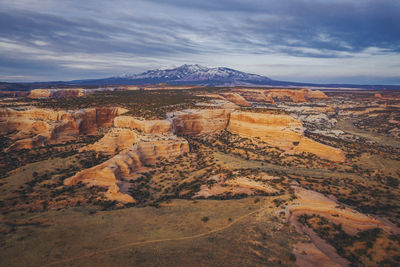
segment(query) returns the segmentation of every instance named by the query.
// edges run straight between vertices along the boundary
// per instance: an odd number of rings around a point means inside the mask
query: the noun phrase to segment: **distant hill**
[[[0,90],[27,90],[35,88],[43,88],[77,86],[92,86],[117,85],[142,85],[146,84],[151,85],[162,83],[173,85],[192,85],[215,86],[263,86],[300,87],[304,86],[313,87],[340,88],[380,89],[400,89],[400,85],[366,85],[344,84],[324,84],[302,83],[273,80],[267,77],[255,74],[247,73],[224,67],[220,67],[210,68],[195,64],[191,65],[186,64],[179,67],[170,69],[159,69],[151,70],[138,74],[125,74],[118,76],[101,79],[91,79],[67,81],[44,82],[30,83],[0,83]]]

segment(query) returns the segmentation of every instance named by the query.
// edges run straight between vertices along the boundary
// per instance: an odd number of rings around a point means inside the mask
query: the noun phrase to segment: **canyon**
[[[397,240],[399,234],[398,207],[400,162],[396,132],[400,111],[400,97],[397,92],[381,91],[312,90],[308,89],[180,86],[157,84],[97,88],[61,88],[32,90],[29,94],[5,94],[0,100],[0,191],[0,207],[4,220],[0,221],[0,235],[5,241],[0,261],[10,262],[6,254],[16,255],[28,245],[32,251],[32,261],[37,265],[55,264],[90,265],[96,256],[110,266],[116,263],[140,265],[153,248],[161,252],[157,259],[164,266],[172,262],[183,265],[194,262],[192,257],[212,258],[212,263],[221,264],[221,255],[240,255],[223,259],[231,265],[342,266],[362,264],[366,266],[397,262],[395,255],[400,249]],[[129,247],[136,255],[131,257],[124,255]],[[54,248],[54,253],[42,248],[41,244]],[[27,263],[27,255],[21,255],[21,262]]]
[[[74,140],[78,135],[95,135],[100,127],[110,127],[113,123],[115,117],[127,111],[122,108],[95,108],[73,111],[55,111],[48,109],[26,107],[24,108],[0,108],[0,125],[2,134],[6,134],[12,132],[17,132],[11,138],[16,141],[6,150],[12,150],[27,149]]]

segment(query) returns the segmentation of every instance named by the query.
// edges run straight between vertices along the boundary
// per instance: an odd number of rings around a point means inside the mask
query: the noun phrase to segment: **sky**
[[[400,0],[189,0],[0,0],[0,81],[48,81],[111,77],[125,73],[140,73],[149,69],[173,67],[185,64],[199,64],[212,67],[221,66],[262,75],[277,80],[324,83],[390,84],[400,84]]]

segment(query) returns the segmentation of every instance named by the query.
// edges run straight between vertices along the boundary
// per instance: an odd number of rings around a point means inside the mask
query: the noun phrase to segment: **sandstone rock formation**
[[[229,118],[230,114],[230,110],[226,109],[202,109],[198,110],[192,109],[175,112],[168,115],[170,120],[172,121],[173,131],[177,134],[182,135],[186,135],[207,134],[219,132],[225,129],[227,125]]]
[[[126,112],[126,109],[118,108],[92,108],[76,111],[56,111],[48,109],[44,109],[25,107],[23,108],[4,108],[0,109],[0,133],[5,134],[16,131],[12,138],[17,141],[8,149],[15,149],[30,148],[74,140],[78,135],[89,134],[95,134],[100,127],[108,127],[112,126],[114,117]]]
[[[330,98],[323,92],[318,90],[304,89],[305,98],[308,99],[325,99]]]
[[[107,198],[125,203],[134,203],[135,201],[130,195],[120,191],[120,187],[125,180],[131,179],[133,174],[137,172],[141,168],[147,165],[154,165],[157,161],[158,158],[172,158],[183,154],[189,152],[189,144],[185,139],[176,137],[171,135],[168,139],[164,140],[162,138],[145,141],[141,141],[132,147],[124,150],[117,155],[101,164],[77,173],[76,175],[65,180],[63,184],[68,185],[76,184],[81,181],[86,184],[107,187],[108,189],[105,195]]]
[[[256,137],[272,146],[278,147],[290,153],[299,153],[306,152],[315,154],[319,157],[333,161],[343,162],[345,158],[343,151],[314,141],[303,136],[303,130],[302,123],[298,120],[288,115],[283,115],[256,113],[236,111],[231,113],[227,130],[232,133],[251,138]]]
[[[273,98],[281,101],[290,100],[294,102],[306,102],[305,96],[303,90],[298,90],[280,89],[272,89],[274,90],[270,90],[266,91],[266,95],[267,95]]]
[[[274,104],[275,102],[271,96],[264,93],[265,91],[266,90],[256,89],[236,89],[232,91],[238,93],[248,101],[250,102],[269,103]]]
[[[273,89],[271,90],[267,90],[263,93],[268,97],[270,97],[277,100],[283,101],[290,100],[294,102],[306,102],[307,100],[314,99],[325,99],[329,97],[326,94],[321,91],[317,90],[305,89]]]
[[[86,92],[86,90],[81,88],[73,88],[69,89],[68,88],[64,89],[34,89],[30,91],[29,96],[31,98],[47,98],[54,97],[52,98],[72,97],[78,97],[83,96]]]
[[[130,129],[118,128],[112,128],[109,132],[105,134],[105,136],[95,143],[81,149],[81,151],[87,150],[91,150],[101,152],[108,154],[114,154],[125,149],[130,147],[134,144],[136,140],[136,136],[134,132]]]
[[[349,266],[349,262],[338,255],[336,249],[322,239],[309,227],[302,225],[298,220],[299,216],[306,214],[310,216],[317,215],[322,217],[338,225],[341,225],[341,229],[350,235],[354,235],[361,231],[372,229],[378,227],[387,232],[396,234],[400,232],[400,229],[393,224],[389,222],[360,213],[350,208],[340,205],[336,201],[332,200],[317,192],[297,187],[293,187],[295,190],[296,200],[286,208],[286,217],[289,222],[294,225],[297,231],[302,234],[307,234],[313,243],[297,243],[294,249],[296,256],[296,263],[300,266],[315,266],[322,263],[328,266]]]
[[[298,145],[293,148],[288,152],[291,153],[300,153],[305,152],[314,154],[324,159],[326,159],[332,161],[340,162],[344,162],[346,158],[344,152],[340,149],[336,148],[320,143],[317,142],[311,139],[304,137],[302,137]]]
[[[51,97],[51,91],[47,89],[33,89],[35,90],[31,90],[28,96],[28,97],[33,98],[47,98]]]
[[[179,135],[192,135],[217,133],[225,129],[232,133],[240,135],[248,138],[252,138],[256,137],[272,146],[278,147],[284,150],[288,153],[298,154],[304,152],[313,153],[320,157],[328,160],[341,162],[345,160],[345,155],[340,149],[334,148],[314,141],[303,136],[303,130],[302,123],[298,120],[288,115],[283,115],[245,112],[220,109],[205,109],[201,110],[185,110],[169,114],[174,132]]]
[[[171,130],[171,122],[167,120],[143,120],[128,116],[119,116],[114,119],[114,126],[117,127],[134,129],[146,134],[157,133],[163,133],[170,132]]]
[[[241,106],[248,107],[252,105],[244,98],[240,95],[236,93],[221,93],[222,96],[229,101],[239,106]]]
[[[251,138],[252,137],[257,137],[266,142],[284,149],[288,149],[293,147],[293,142],[297,142],[301,140],[302,126],[301,122],[288,115],[281,115],[257,113],[234,111],[231,114],[227,130],[232,133]]]
[[[378,227],[384,229],[385,231],[397,233],[399,230],[396,226],[387,223],[371,216],[367,216],[352,209],[339,206],[337,202],[324,196],[323,194],[298,187],[294,187],[297,199],[286,209],[286,215],[289,221],[295,224],[297,230],[301,226],[295,221],[299,215],[304,214],[312,215],[313,214],[317,214],[322,216],[337,224],[342,224],[342,229],[349,234],[353,235],[361,231]]]

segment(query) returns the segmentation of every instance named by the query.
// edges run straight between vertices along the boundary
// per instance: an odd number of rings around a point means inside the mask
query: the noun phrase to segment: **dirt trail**
[[[42,266],[51,266],[65,263],[70,262],[81,259],[87,257],[95,256],[101,254],[118,250],[128,247],[132,246],[148,244],[165,242],[174,241],[186,240],[200,238],[216,233],[221,232],[229,228],[238,222],[254,214],[262,211],[268,208],[264,207],[239,217],[233,220],[228,224],[226,225],[207,232],[190,236],[175,238],[170,238],[153,240],[134,242],[129,243],[104,250],[101,250],[84,254],[79,256],[66,259],[45,264]]]

